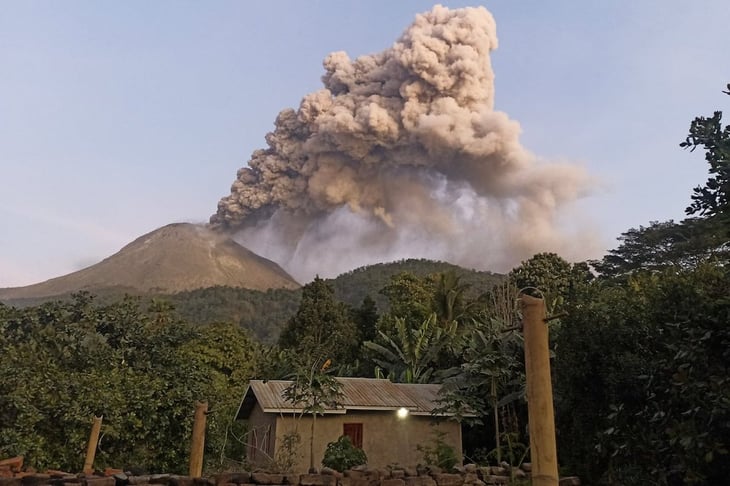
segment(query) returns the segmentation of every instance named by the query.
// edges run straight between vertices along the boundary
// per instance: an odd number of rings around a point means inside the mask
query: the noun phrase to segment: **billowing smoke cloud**
[[[504,270],[539,251],[566,251],[566,239],[557,228],[558,210],[586,192],[588,177],[580,167],[541,163],[519,143],[520,125],[494,109],[494,85],[489,53],[498,46],[493,16],[482,7],[453,10],[438,6],[419,16],[392,47],[380,53],[351,60],[344,51],[330,54],[324,61],[323,89],[305,96],[297,110],[285,109],[276,118],[275,130],[266,136],[268,149],[255,151],[247,166],[239,170],[230,195],[221,199],[211,224],[237,233],[237,239],[254,251],[276,260],[302,282],[317,274],[329,276],[368,263],[410,257],[435,258],[477,268]]]

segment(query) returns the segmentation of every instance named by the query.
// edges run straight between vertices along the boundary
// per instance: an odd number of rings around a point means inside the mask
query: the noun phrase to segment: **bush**
[[[301,435],[295,431],[291,431],[283,435],[274,457],[267,466],[268,470],[274,473],[285,474],[291,473],[294,467],[302,455],[300,450],[301,448]]]
[[[343,435],[337,441],[328,443],[322,462],[323,466],[331,468],[336,470],[342,472],[355,466],[362,465],[367,463],[367,457],[364,451],[354,446],[348,437]]]
[[[424,462],[428,465],[437,466],[446,470],[451,470],[458,462],[454,448],[445,442],[444,438],[446,434],[443,431],[433,430],[434,437],[429,445],[418,445],[417,450],[423,453]]]

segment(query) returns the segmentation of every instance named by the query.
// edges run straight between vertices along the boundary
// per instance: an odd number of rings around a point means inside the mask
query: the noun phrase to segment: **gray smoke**
[[[583,169],[572,165],[541,163],[519,143],[520,125],[494,108],[494,81],[489,52],[497,47],[496,26],[492,15],[483,7],[452,10],[437,5],[429,12],[420,15],[389,50],[351,60],[345,52],[333,52],[324,61],[323,89],[305,96],[297,110],[285,109],[277,117],[274,131],[266,135],[268,148],[254,152],[247,166],[239,170],[229,196],[222,198],[210,224],[236,233],[237,239],[256,252],[275,260],[302,282],[317,274],[328,276],[369,263],[411,257],[440,259],[472,267],[502,271],[539,251],[559,251],[571,258],[569,240],[585,248],[585,242],[562,234],[557,223],[560,210],[586,192],[591,182]]]

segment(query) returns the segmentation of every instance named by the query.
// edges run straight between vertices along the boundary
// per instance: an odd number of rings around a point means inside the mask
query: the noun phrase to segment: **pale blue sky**
[[[331,51],[344,50],[354,57],[388,48],[419,12],[431,9],[432,2],[380,0],[357,1],[55,1],[0,0],[0,165],[3,185],[0,194],[0,287],[28,284],[77,270],[110,255],[137,236],[174,221],[206,222],[253,150],[261,147],[279,109],[297,106],[302,96],[320,87],[321,61]],[[500,48],[491,56],[496,77],[496,107],[522,123],[524,145],[543,158],[581,163],[602,180],[604,189],[579,203],[610,248],[621,232],[652,220],[681,219],[692,188],[707,179],[703,157],[679,149],[692,117],[730,106],[721,90],[730,80],[730,4],[727,0],[679,1],[506,1],[441,3],[449,7],[484,4],[496,18]]]

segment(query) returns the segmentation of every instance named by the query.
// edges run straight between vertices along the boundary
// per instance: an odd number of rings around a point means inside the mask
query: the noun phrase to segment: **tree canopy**
[[[708,163],[710,176],[704,186],[699,186],[695,188],[691,197],[692,203],[686,210],[687,214],[697,214],[708,217],[720,217],[727,222],[730,206],[730,125],[722,126],[722,111],[715,111],[712,117],[697,116],[691,123],[688,136],[679,146],[693,151],[699,147],[705,150],[705,159]],[[726,95],[730,95],[730,83],[727,87],[728,91],[723,91]]]
[[[296,314],[291,318],[283,331],[279,340],[279,347],[286,349],[290,349],[300,356],[309,357],[309,362],[330,359],[337,365],[353,360],[359,347],[358,332],[348,307],[335,299],[333,289],[322,279],[318,277],[303,287],[301,301]]]
[[[97,461],[99,467],[136,467],[148,470],[179,472],[186,462],[194,401],[207,400],[216,413],[209,418],[209,465],[213,465],[213,458],[239,454],[233,443],[224,441],[225,433],[231,428],[232,410],[237,405],[249,375],[250,365],[246,363],[250,341],[245,331],[227,324],[208,329],[195,328],[180,320],[169,305],[157,302],[144,309],[136,299],[125,299],[109,305],[96,305],[89,294],[77,294],[72,301],[48,303],[37,307],[18,309],[0,306],[0,412],[0,456],[22,455],[35,467],[80,471],[91,419],[95,415],[104,417]]]

